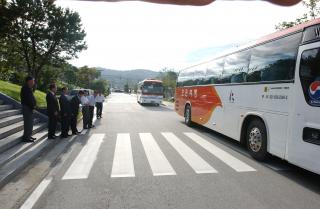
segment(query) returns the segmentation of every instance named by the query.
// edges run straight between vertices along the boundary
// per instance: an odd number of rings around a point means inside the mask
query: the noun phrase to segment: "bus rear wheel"
[[[255,119],[250,122],[250,123],[247,128],[246,138],[247,142],[247,147],[251,156],[255,159],[260,161],[264,161],[267,157],[268,156],[267,149],[267,136],[265,124],[260,120],[259,119]]]
[[[191,118],[191,109],[190,105],[187,105],[185,109],[185,115],[184,113],[185,120],[185,124],[188,126],[192,126],[193,124]]]

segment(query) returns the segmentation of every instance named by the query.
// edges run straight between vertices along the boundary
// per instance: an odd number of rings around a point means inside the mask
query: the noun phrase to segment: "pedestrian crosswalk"
[[[88,142],[83,148],[69,168],[63,177],[63,179],[83,179],[88,178],[89,173],[96,159],[99,149],[104,137],[104,134],[94,134],[89,138]]]
[[[150,133],[140,133],[140,138],[145,152],[151,168],[154,176],[167,175],[176,175],[176,173],[167,159],[161,150],[157,143],[153,137]]]
[[[218,172],[203,159],[189,147],[176,136],[172,133],[164,132],[166,133],[162,133],[162,134],[166,139],[189,165],[191,166],[196,173],[216,173]]]
[[[214,167],[214,163],[206,161],[196,151],[192,149],[193,146],[197,146],[230,167],[236,172],[255,172],[256,169],[224,150],[220,148],[213,143],[197,134],[192,132],[183,133],[182,137],[178,137],[175,133],[169,132],[161,132],[160,138],[156,138],[150,133],[138,133],[144,152],[143,154],[147,160],[148,164],[145,165],[152,171],[153,176],[162,176],[179,175],[172,165],[174,159],[166,158],[165,151],[156,141],[162,140],[166,141],[188,166],[193,170],[195,174],[218,174],[222,172]],[[74,179],[87,179],[96,160],[104,140],[113,140],[111,139],[106,139],[105,134],[92,134],[85,145],[62,177],[63,180]],[[118,178],[135,177],[135,165],[132,147],[132,142],[137,143],[137,141],[132,141],[131,136],[133,134],[125,133],[118,133],[116,137],[113,159],[98,159],[101,160],[112,160],[111,178]]]
[[[202,147],[222,161],[226,163],[229,166],[238,172],[244,172],[251,171],[255,171],[255,169],[243,162],[236,158],[230,154],[214,145],[215,144],[209,143],[209,142],[198,135],[194,133],[183,133],[187,136]]]
[[[128,133],[119,133],[117,137],[116,145],[115,150],[114,157],[112,170],[111,177],[133,177],[135,176],[133,160],[130,136]]]

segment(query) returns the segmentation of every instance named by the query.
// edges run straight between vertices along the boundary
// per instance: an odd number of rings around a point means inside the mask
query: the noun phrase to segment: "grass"
[[[21,86],[4,81],[0,80],[0,92],[5,94],[14,99],[20,102],[20,94]],[[46,107],[46,94],[43,92],[36,90],[34,94],[37,102],[37,106],[41,108]]]

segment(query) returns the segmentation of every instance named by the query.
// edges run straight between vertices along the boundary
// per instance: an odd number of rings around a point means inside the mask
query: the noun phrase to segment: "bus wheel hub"
[[[252,151],[257,152],[261,149],[262,143],[262,135],[260,130],[256,127],[254,128],[250,131],[249,138],[249,144]]]

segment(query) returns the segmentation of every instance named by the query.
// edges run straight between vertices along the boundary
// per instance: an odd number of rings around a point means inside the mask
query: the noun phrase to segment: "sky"
[[[85,30],[87,34],[86,39],[88,49],[78,54],[78,58],[71,60],[70,63],[78,67],[86,65],[90,67],[101,67],[118,70],[147,69],[159,71],[165,68],[172,68],[178,71],[191,65],[214,58],[216,54],[228,49],[247,43],[265,35],[275,32],[275,25],[280,22],[293,20],[305,13],[305,8],[300,4],[290,7],[283,7],[260,1],[218,1],[206,6],[199,7],[187,6],[164,5],[133,1],[112,3],[113,2],[94,2],[59,0],[55,3],[65,8],[69,8],[79,13]]]

